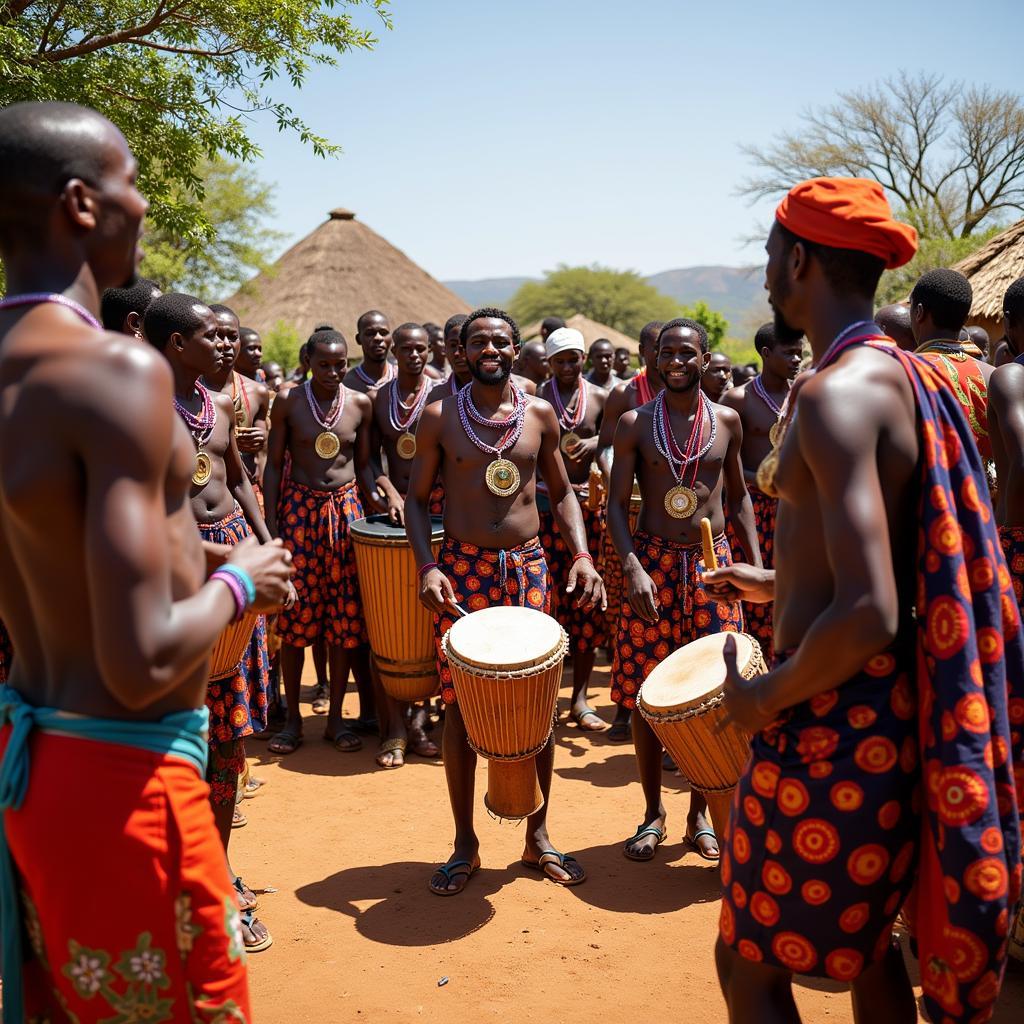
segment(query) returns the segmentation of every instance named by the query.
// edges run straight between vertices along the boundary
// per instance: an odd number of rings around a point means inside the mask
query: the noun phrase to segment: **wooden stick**
[[[705,517],[700,520],[700,528],[701,532],[705,567],[707,571],[714,571],[719,568],[715,548],[711,525],[709,518]]]

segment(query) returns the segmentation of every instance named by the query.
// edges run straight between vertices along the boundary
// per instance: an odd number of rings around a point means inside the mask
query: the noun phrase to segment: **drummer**
[[[616,641],[612,683],[612,701],[633,711],[642,680],[672,651],[704,635],[743,628],[739,601],[711,600],[703,584],[704,559],[701,549],[700,519],[710,519],[719,563],[728,564],[732,559],[724,536],[723,485],[726,508],[749,562],[760,565],[753,514],[741,463],[742,428],[736,412],[711,403],[699,386],[710,359],[706,328],[692,319],[674,319],[661,328],[656,345],[658,372],[665,385],[652,402],[622,416],[616,429],[608,512],[610,530],[624,570],[625,594]],[[661,799],[662,747],[642,715],[632,714],[632,733],[646,806],[643,819],[623,851],[632,860],[650,860],[667,836],[665,809]],[[716,838],[705,817],[706,801],[697,791],[692,791],[685,838],[707,860],[720,855]],[[635,536],[629,534],[629,509],[635,474],[643,503]]]
[[[288,721],[267,747],[272,754],[292,754],[303,743],[303,725],[299,704],[304,649],[322,637],[327,646],[330,698],[324,737],[340,753],[361,750],[362,739],[342,720],[342,704],[350,669],[354,675],[360,699],[360,720],[375,721],[374,690],[370,672],[368,639],[363,615],[355,559],[347,524],[365,516],[361,489],[374,509],[382,512],[385,506],[377,496],[370,469],[372,406],[369,398],[342,385],[349,350],[343,336],[335,330],[319,330],[310,337],[307,349],[312,379],[276,396],[264,480],[268,527],[293,553],[296,570],[294,581],[298,597],[294,607],[279,614],[275,627],[284,644],[280,653]],[[290,457],[290,472],[283,480],[285,457]]]
[[[560,448],[570,483],[580,502],[588,549],[593,559],[599,558],[601,538],[604,526],[602,509],[591,509],[587,499],[590,469],[596,453],[602,413],[607,399],[607,391],[583,377],[585,341],[581,331],[563,326],[549,334],[545,343],[552,376],[539,387],[538,396],[553,405],[560,427]],[[573,562],[557,528],[544,483],[537,483],[537,498],[541,541],[556,590],[552,597],[556,616],[569,635],[572,660],[573,691],[570,712],[581,731],[604,732],[609,727],[588,704],[587,693],[598,646],[606,646],[606,611],[598,606],[588,610],[577,607],[575,601],[563,597]]]
[[[417,446],[416,433],[420,417],[435,381],[426,376],[425,369],[430,354],[429,335],[425,327],[415,323],[405,323],[394,330],[392,350],[396,358],[397,375],[375,392],[373,399],[373,462],[379,461],[381,447],[385,458],[379,462],[387,468],[377,476],[376,485],[386,500],[388,516],[395,525],[404,526],[404,508],[410,469]],[[408,749],[419,756],[432,759],[439,755],[438,747],[425,735],[426,711],[421,705],[413,709],[410,725],[406,727],[406,714],[410,707],[409,703],[396,701],[381,689],[377,700],[386,709],[388,721],[384,728],[383,741],[376,760],[382,768],[399,768],[405,763],[404,753]],[[440,515],[443,507],[443,493],[435,486],[431,499],[431,515]]]
[[[172,370],[175,409],[197,444],[196,466],[192,477],[191,506],[203,540],[214,545],[234,545],[252,533],[263,543],[271,539],[234,441],[235,423],[233,406],[228,398],[208,391],[199,378],[230,358],[230,345],[219,329],[214,311],[192,296],[172,292],[154,299],[147,309],[142,324],[146,339],[166,356]],[[226,852],[236,811],[237,780],[246,767],[244,738],[265,728],[268,702],[269,668],[265,620],[261,615],[236,674],[208,682],[206,701],[210,712],[209,736],[210,754],[207,777],[214,820]],[[250,914],[243,920],[243,940],[250,953],[266,949],[273,942],[265,926]],[[253,910],[257,898],[232,871],[242,910]]]
[[[612,390],[605,405],[598,444],[597,460],[607,486],[610,475],[612,459],[612,445],[618,421],[625,412],[635,409],[650,401],[663,386],[657,367],[657,337],[663,325],[662,321],[651,321],[642,328],[639,337],[639,347],[643,368]],[[602,547],[602,556],[599,563],[608,594],[607,633],[613,642],[618,629],[624,583],[619,559],[614,547],[606,516]],[[631,709],[620,703],[607,737],[614,742],[627,742],[631,739],[630,724]]]
[[[723,896],[716,961],[731,1020],[797,1019],[791,990],[794,973],[850,984],[856,1019],[916,1020],[918,1007],[892,924],[911,889],[918,893],[909,914],[919,948],[925,1013],[930,1020],[990,1020],[1002,977],[1008,920],[1020,884],[1019,835],[1012,771],[1021,749],[1012,737],[1007,698],[1024,684],[1020,621],[975,445],[963,412],[925,362],[904,353],[872,323],[874,293],[884,269],[904,265],[916,251],[916,233],[893,218],[882,187],[867,179],[819,178],[796,185],[779,206],[767,243],[766,281],[778,336],[807,334],[817,369],[796,383],[780,444],[762,467],[760,481],[780,498],[775,550],[777,577],[738,565],[721,573],[751,599],[775,598],[776,656],[774,669],[750,686],[729,666],[725,700],[731,718],[754,733],[751,759],[737,787],[722,870]]]
[[[461,341],[473,380],[469,388],[426,407],[421,418],[406,504],[407,529],[420,569],[422,603],[434,613],[437,643],[456,618],[456,602],[471,611],[492,605],[520,605],[546,610],[548,569],[537,537],[536,484],[538,471],[547,487],[559,529],[574,557],[567,588],[586,610],[604,602],[604,589],[587,548],[581,512],[558,451],[560,433],[554,411],[547,403],[527,397],[509,378],[520,334],[514,321],[501,310],[486,308],[473,312],[461,327]],[[441,662],[442,695],[447,707],[443,740],[444,765],[455,824],[453,856],[433,874],[430,891],[443,896],[459,894],[480,865],[479,844],[473,822],[476,755],[470,748],[449,669]],[[522,862],[560,885],[577,885],[586,875],[578,860],[555,849],[547,830],[554,751],[552,738],[537,758],[538,776],[545,803],[528,821]],[[433,482],[440,471],[446,493],[460,496],[445,507],[445,537],[437,565],[431,557],[429,503]]]
[[[803,355],[803,338],[777,337],[771,322],[761,325],[755,335],[754,344],[762,362],[761,373],[752,380],[725,393],[721,400],[722,404],[735,410],[740,417],[743,428],[742,456],[745,476],[751,497],[763,566],[772,567],[777,499],[762,492],[756,485],[756,471],[772,446],[770,435],[778,422],[792,385],[800,371]],[[758,640],[769,664],[772,656],[772,606],[768,604],[748,604],[743,609],[746,631]]]

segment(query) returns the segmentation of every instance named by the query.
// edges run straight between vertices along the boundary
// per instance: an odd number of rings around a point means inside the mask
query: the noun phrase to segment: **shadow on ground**
[[[455,941],[482,929],[493,917],[496,911],[488,898],[510,880],[506,870],[482,868],[478,870],[462,893],[454,897],[438,897],[428,891],[428,882],[436,865],[420,862],[404,861],[344,870],[297,890],[296,895],[303,903],[332,910],[352,917],[358,932],[369,940],[393,946],[427,946]],[[372,905],[360,907],[366,901]]]

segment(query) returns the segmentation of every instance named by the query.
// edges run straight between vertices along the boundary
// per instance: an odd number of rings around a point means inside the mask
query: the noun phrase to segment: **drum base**
[[[719,843],[720,850],[724,851],[724,844],[729,822],[734,790],[723,793],[704,793],[712,823]]]
[[[430,699],[439,693],[440,683],[437,673],[436,661],[399,663],[375,656],[374,660],[380,676],[381,684],[388,696],[397,701],[408,702],[416,702]]]
[[[521,761],[488,761],[488,787],[484,799],[485,806],[496,818],[519,821],[539,811],[544,806],[544,799],[540,789],[536,768],[536,758],[532,757]]]

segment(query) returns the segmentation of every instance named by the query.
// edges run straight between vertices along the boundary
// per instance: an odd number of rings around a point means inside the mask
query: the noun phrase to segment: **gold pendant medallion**
[[[192,483],[196,486],[200,487],[205,485],[210,480],[212,473],[212,461],[209,455],[203,450],[199,449],[196,453],[195,460],[195,468],[192,477]]]
[[[338,436],[332,431],[325,431],[318,434],[314,443],[314,449],[317,455],[326,460],[334,459],[338,454],[341,446]]]
[[[403,459],[410,460],[415,456],[417,449],[417,445],[415,435],[408,431],[404,431],[398,438],[396,442],[396,450],[398,455]]]
[[[664,501],[665,510],[672,517],[678,519],[685,519],[691,517],[698,507],[698,500],[696,492],[692,488],[677,484],[666,493]]]
[[[785,429],[782,420],[777,420],[770,429],[769,434],[769,440],[774,447],[778,447],[781,443],[785,435]]]
[[[570,431],[563,436],[560,442],[560,450],[565,454],[569,454],[569,450],[581,441],[580,437],[577,433]]]
[[[520,474],[518,469],[512,461],[499,457],[488,465],[485,476],[486,485],[492,493],[498,496],[505,497],[515,492],[520,487]]]

